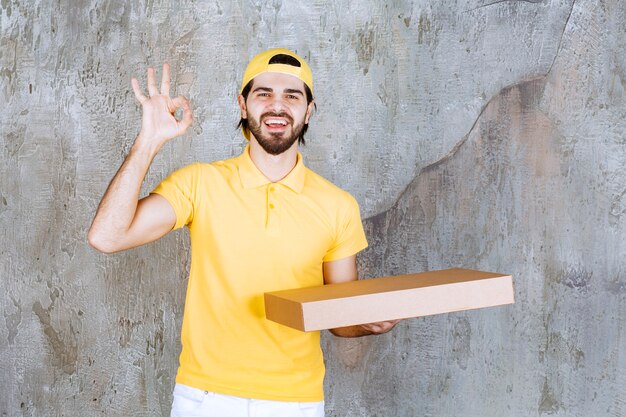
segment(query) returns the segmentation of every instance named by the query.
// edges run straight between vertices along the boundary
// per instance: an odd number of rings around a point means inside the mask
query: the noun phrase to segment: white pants
[[[220,394],[204,391],[181,384],[175,385],[171,417],[324,417],[324,402],[289,402],[251,399]]]

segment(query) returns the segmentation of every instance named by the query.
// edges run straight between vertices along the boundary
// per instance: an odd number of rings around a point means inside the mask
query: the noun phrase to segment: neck
[[[249,152],[251,159],[260,172],[272,182],[276,182],[281,180],[288,175],[297,163],[298,143],[296,142],[286,151],[278,155],[273,155],[266,152],[258,143],[254,138],[251,138]]]

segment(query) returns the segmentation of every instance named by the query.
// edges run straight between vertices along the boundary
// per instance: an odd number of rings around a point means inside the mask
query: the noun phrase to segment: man
[[[111,182],[101,202],[88,235],[89,244],[102,252],[110,253],[146,244],[185,224],[189,229],[192,248],[192,258],[182,330],[182,348],[171,416],[324,416],[323,389],[324,367],[318,332],[300,332],[264,319],[263,292],[357,280],[356,254],[367,246],[357,203],[353,197],[305,167],[298,151],[314,107],[312,73],[307,63],[292,51],[272,48],[255,56],[245,71],[238,101],[241,113],[240,125],[249,144],[239,157],[209,164],[196,163],[174,172],[147,197],[138,200],[141,184],[155,155],[167,141],[184,133],[192,122],[190,105],[184,97],[170,98],[169,67],[164,64],[160,92],[156,85],[154,70],[148,68],[148,97],[142,92],[136,79],[132,79],[132,87],[143,111],[141,129],[128,156]],[[393,321],[330,330],[337,336],[354,337],[387,332],[395,325]],[[182,120],[173,116],[177,109],[183,109]]]

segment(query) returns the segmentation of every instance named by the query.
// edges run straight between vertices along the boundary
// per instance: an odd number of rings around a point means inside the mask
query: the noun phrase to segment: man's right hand
[[[192,114],[188,100],[181,96],[173,99],[169,97],[170,83],[169,65],[164,64],[160,92],[156,87],[154,69],[148,68],[148,97],[141,90],[138,82],[134,77],[131,82],[136,97],[142,106],[142,121],[141,130],[124,162],[112,180],[103,197],[88,233],[88,242],[100,252],[110,253],[134,247],[156,240],[170,231],[176,223],[176,214],[170,203],[163,197],[155,193],[139,200],[140,187],[154,157],[163,145],[169,140],[184,133],[192,123]],[[183,110],[182,120],[177,120],[174,114],[179,109]]]
[[[139,82],[136,78],[132,78],[131,83],[135,96],[142,106],[142,119],[141,130],[137,140],[147,142],[158,149],[169,140],[183,134],[192,123],[193,118],[189,102],[183,95],[172,99],[170,95],[170,66],[164,63],[163,68],[160,90],[156,87],[155,72],[153,68],[148,68],[147,75],[148,96],[146,96],[140,87]],[[175,114],[178,109],[183,109],[183,115],[181,120],[176,119]]]

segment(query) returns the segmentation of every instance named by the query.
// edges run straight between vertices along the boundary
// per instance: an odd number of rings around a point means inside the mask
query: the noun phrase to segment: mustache
[[[288,114],[284,112],[266,112],[262,114],[261,113],[260,119],[262,122],[265,118],[272,117],[278,117],[288,119],[289,123],[293,124],[293,118]]]

